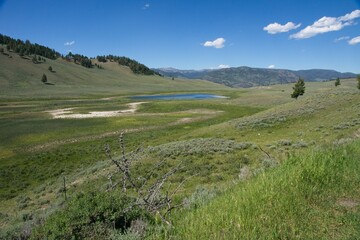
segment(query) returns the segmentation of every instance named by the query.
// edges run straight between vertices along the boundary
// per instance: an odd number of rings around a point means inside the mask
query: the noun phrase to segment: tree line
[[[93,66],[91,59],[86,56],[79,54],[72,54],[70,51],[64,58],[68,61],[73,61],[74,63],[78,63],[82,66],[86,67],[87,68],[92,68]]]
[[[69,61],[72,61],[81,65],[87,68],[91,68],[94,67],[90,58],[86,56],[79,54],[73,54],[70,52],[65,56],[54,50],[44,46],[35,43],[35,45],[28,40],[24,41],[19,39],[15,39],[5,35],[0,34],[0,44],[6,45],[6,49],[13,52],[17,53],[21,56],[37,55],[51,59],[55,60],[60,57]],[[126,57],[122,57],[111,55],[106,56],[97,56],[98,62],[107,62],[108,60],[117,62],[121,65],[127,66],[131,69],[133,73],[137,74],[150,75],[160,75],[160,74],[150,69],[146,66],[132,59]],[[102,67],[96,66],[100,69]]]
[[[51,59],[55,59],[61,56],[61,54],[53,49],[37,44],[34,44],[27,40],[25,42],[19,39],[14,39],[8,36],[0,34],[0,44],[5,44],[8,51],[13,51],[17,53],[21,56],[35,54],[33,55],[38,55]]]
[[[131,59],[127,57],[123,57],[111,55],[106,55],[108,56],[98,56],[96,57],[99,62],[104,62],[104,63],[108,61],[120,63],[118,64],[129,67],[132,71],[132,72],[136,74],[151,75],[157,75],[161,76],[160,74],[152,70],[143,64],[140,63],[135,60]]]

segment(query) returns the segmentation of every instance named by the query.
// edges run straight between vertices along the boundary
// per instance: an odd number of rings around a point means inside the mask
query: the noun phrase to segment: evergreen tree
[[[340,79],[338,77],[335,82],[335,87],[336,87],[341,84],[340,81]]]
[[[360,75],[358,75],[357,79],[358,83],[357,87],[360,91]]]
[[[37,63],[37,56],[35,54],[32,59],[33,64],[34,63]]]
[[[19,39],[14,39],[4,35],[0,34],[0,44],[2,44],[6,45],[7,50],[9,51],[11,50],[17,53],[27,55],[32,55],[30,54],[38,55],[52,59],[55,59],[60,56],[60,53],[59,53],[54,50],[44,46],[37,44],[32,44],[29,40],[23,41]]]
[[[47,76],[44,74],[43,73],[41,80],[44,84],[45,83],[47,82]]]
[[[293,88],[294,92],[291,95],[291,97],[297,99],[297,98],[305,93],[305,83],[303,79],[299,78],[299,80],[298,80]]]
[[[48,69],[51,73],[53,70],[51,66],[50,65]]]

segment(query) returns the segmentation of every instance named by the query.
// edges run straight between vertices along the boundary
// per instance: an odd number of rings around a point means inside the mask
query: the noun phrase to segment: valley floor
[[[104,192],[109,182],[108,177],[115,168],[105,155],[104,146],[109,145],[116,155],[120,155],[117,138],[121,132],[125,132],[126,151],[134,153],[137,160],[134,164],[140,173],[152,164],[164,160],[167,169],[182,164],[182,170],[172,178],[166,187],[170,189],[187,179],[178,192],[175,201],[190,200],[188,209],[174,212],[174,229],[153,230],[153,236],[167,238],[172,235],[175,239],[215,238],[234,239],[243,231],[244,237],[255,236],[266,239],[262,233],[271,238],[320,238],[341,239],[345,236],[350,238],[360,231],[353,223],[359,220],[359,196],[356,190],[352,195],[345,186],[354,186],[359,180],[357,172],[351,170],[359,168],[355,156],[359,153],[360,121],[360,93],[354,79],[342,81],[342,85],[335,88],[333,82],[307,83],[305,96],[295,100],[290,98],[293,85],[279,85],[262,88],[210,91],[230,98],[192,101],[150,101],[136,105],[127,96],[100,96],[96,98],[68,99],[2,100],[0,104],[0,187],[0,225],[2,236],[9,234],[19,235],[32,225],[46,218],[64,205],[63,179],[66,181],[67,195],[70,199],[80,192],[94,190]],[[74,118],[100,112],[120,112],[127,114],[93,118]],[[297,223],[307,212],[313,216],[302,220],[306,228],[297,228]],[[244,219],[255,213],[256,217],[245,224]],[[60,109],[68,109],[59,115],[53,115]],[[328,153],[321,150],[324,146],[332,150]],[[259,202],[270,211],[258,207]],[[349,166],[344,163],[340,159],[347,159]],[[333,176],[336,168],[341,173]],[[312,226],[317,222],[323,223],[318,226]],[[297,185],[300,190],[292,192]],[[343,227],[338,226],[344,218]],[[304,208],[296,209],[304,203]],[[285,209],[277,213],[280,207]]]

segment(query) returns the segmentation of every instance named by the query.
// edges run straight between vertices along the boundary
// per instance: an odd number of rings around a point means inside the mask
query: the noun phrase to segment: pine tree
[[[335,87],[336,87],[341,84],[340,81],[340,79],[338,77],[335,82]]]
[[[360,91],[360,75],[358,75],[357,79],[358,83],[357,87]]]
[[[32,62],[36,64],[37,62],[37,56],[35,54],[32,59]]]
[[[50,65],[48,69],[51,73],[53,70],[51,66]]]
[[[42,82],[45,83],[47,82],[47,77],[44,73],[41,79]]]
[[[299,78],[299,80],[298,80],[293,88],[294,92],[291,95],[291,97],[297,99],[297,98],[305,93],[305,83],[303,79]]]

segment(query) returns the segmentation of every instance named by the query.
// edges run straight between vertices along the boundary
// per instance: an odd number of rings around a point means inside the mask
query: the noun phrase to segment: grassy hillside
[[[103,63],[94,62],[102,66],[105,69],[91,68],[85,68],[80,65],[68,62],[60,58],[56,60],[46,59],[46,62],[34,64],[29,57],[22,58],[16,53],[9,52],[9,56],[0,53],[0,99],[42,98],[54,98],[106,96],[132,94],[140,94],[160,92],[181,91],[201,91],[225,89],[226,87],[209,82],[198,80],[197,81],[173,80],[157,76],[146,76],[133,74],[130,69],[113,62]],[[48,84],[42,84],[41,79],[43,74],[47,74]],[[48,70],[51,65],[53,72]]]
[[[233,185],[227,192],[198,208],[194,207],[190,210],[178,215],[174,221],[174,228],[153,238],[174,239],[357,239],[360,234],[359,222],[360,218],[360,192],[358,186],[360,182],[360,140],[348,145],[329,147],[312,151],[300,156],[291,156],[280,166],[266,172],[260,171],[251,180]],[[211,195],[203,194],[201,201],[205,202]]]

